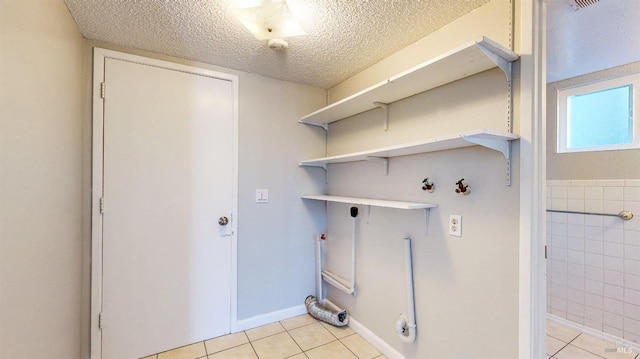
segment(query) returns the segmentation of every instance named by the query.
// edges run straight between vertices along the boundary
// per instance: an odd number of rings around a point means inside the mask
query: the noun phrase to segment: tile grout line
[[[300,350],[302,354],[303,353],[305,352],[298,342],[293,337],[289,332],[288,329],[286,332],[289,337],[296,345]]]
[[[550,335],[548,335],[564,343],[566,344],[554,353],[549,356],[552,358],[568,346],[571,342],[577,338],[580,334],[577,335],[572,339],[568,342],[566,343],[562,340],[558,338],[554,337]]]
[[[594,355],[595,355],[601,358],[606,359],[606,358],[596,353],[594,353],[589,350],[585,348],[583,348],[579,346],[575,345],[574,347],[576,347]],[[569,344],[573,342],[579,337],[583,335],[584,333],[581,332],[581,333],[576,336]]]
[[[579,346],[577,346],[571,345],[577,348],[587,352],[596,356],[603,359],[607,359],[606,358],[598,354],[592,352],[586,349]],[[584,334],[584,333],[581,332],[575,337],[564,347],[557,353],[553,354],[555,355],[557,354],[564,349],[569,345],[574,342],[577,338]]]
[[[330,330],[323,325],[321,321],[315,320],[314,322],[305,324],[288,329],[284,326],[282,322],[278,321],[283,330],[282,332],[275,333],[252,340],[248,337],[247,330],[242,331],[251,346],[253,353],[259,358],[258,354],[254,346],[254,342],[281,334],[286,332],[289,337],[296,345],[301,352],[287,358],[290,358],[302,354],[308,359],[307,352],[335,342],[336,341],[342,345],[357,358],[358,356],[341,340],[348,338],[357,334],[358,333],[351,333],[340,338]],[[326,330],[333,339],[326,343],[304,350],[291,334],[291,331],[306,327],[315,324],[320,324],[322,329]],[[216,351],[209,353],[205,342],[216,338],[211,338],[202,341],[189,344],[158,353],[153,354],[153,358],[158,359],[160,354],[174,350],[202,343],[205,350],[205,355],[195,359],[205,359],[209,357],[209,355],[213,355],[245,345],[246,343],[231,346],[222,350]],[[377,358],[382,357],[383,355],[376,357]]]
[[[307,349],[309,350],[304,350],[291,334],[290,335],[289,330],[285,329],[291,338],[302,351],[303,354],[308,358],[306,354],[306,352],[320,347],[327,344],[331,343],[337,340],[339,340],[336,336],[323,326],[320,323],[320,326],[330,334],[335,340],[333,340],[328,343],[323,344],[312,348]],[[307,326],[308,326],[321,322],[316,320],[316,322],[301,326],[296,328],[292,328],[291,330],[293,330]]]
[[[358,333],[353,333],[349,335],[348,335],[341,339],[339,339],[340,343],[344,345],[351,353],[353,353],[356,358],[361,358],[353,351],[352,351],[350,347],[346,344],[342,342],[342,339],[345,339],[349,337],[358,335]],[[381,354],[373,358],[374,359],[379,358],[384,356],[384,354],[382,353],[376,348],[372,346],[375,349]]]
[[[252,339],[251,341],[246,333],[246,331],[243,331],[247,337],[248,341],[249,341],[248,343],[251,347],[257,359],[258,357],[259,359],[259,356],[253,344]]]

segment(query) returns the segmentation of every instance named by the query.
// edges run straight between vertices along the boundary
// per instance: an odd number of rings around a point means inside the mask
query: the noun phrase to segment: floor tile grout
[[[251,345],[251,349],[256,358],[260,358],[256,349],[255,343],[265,339],[286,333],[288,338],[292,341],[299,352],[284,358],[291,358],[302,355],[305,359],[310,357],[306,354],[309,352],[337,342],[342,347],[350,353],[356,358],[360,358],[352,349],[350,346],[343,342],[343,340],[359,335],[352,330],[344,333],[335,332],[325,326],[320,320],[312,319],[314,321],[288,328],[281,321],[273,322],[278,324],[284,330],[251,340],[247,332],[252,329],[237,332],[244,334],[245,342],[227,347],[223,346],[229,344],[221,344],[224,349],[218,350],[213,350],[210,354],[206,342],[211,340],[224,337],[224,336],[212,338],[182,346],[148,356],[143,357],[150,359],[159,359],[160,355],[174,350],[192,346],[204,346],[205,355],[193,358],[194,359],[206,359],[213,355],[236,349],[247,344]],[[301,345],[290,332],[303,328],[308,327],[314,325],[319,325],[318,330],[330,334],[325,340],[329,339],[328,342],[308,348],[304,350]],[[372,358],[385,358],[383,353]],[[300,318],[301,322],[309,319]],[[365,340],[366,344],[367,343],[377,350],[377,349]],[[213,349],[216,344],[211,344]],[[303,338],[299,334],[299,340]],[[236,333],[231,333],[227,335],[238,334]],[[271,325],[273,323],[264,325]]]
[[[587,343],[592,339],[590,335],[571,328],[565,327],[558,323],[555,324],[578,333],[567,342],[563,339],[562,339],[557,336],[565,336],[558,333],[552,334],[547,331],[547,337],[552,338],[564,344],[561,348],[551,355],[550,354],[550,359],[558,359],[557,355],[562,353],[568,349],[566,348],[570,345],[575,349],[587,352],[595,358],[605,359],[611,356],[606,353],[608,341],[597,337],[593,337],[594,338],[600,340],[605,344],[603,348],[605,350],[604,355],[598,352],[594,352],[595,347]],[[623,356],[624,358],[633,359],[640,359],[640,354],[631,352],[629,356]],[[577,340],[584,336],[584,340],[577,342]],[[548,345],[546,349],[550,349]]]

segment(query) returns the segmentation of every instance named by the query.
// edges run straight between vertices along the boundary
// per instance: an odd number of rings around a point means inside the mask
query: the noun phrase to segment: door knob
[[[223,216],[219,218],[218,223],[221,226],[226,226],[229,222],[228,218],[225,216]]]

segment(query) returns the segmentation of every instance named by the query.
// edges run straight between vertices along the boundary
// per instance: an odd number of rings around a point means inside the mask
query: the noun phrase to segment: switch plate
[[[462,222],[461,221],[461,215],[450,215],[448,226],[449,230],[449,235],[460,237],[461,237]]]
[[[268,203],[269,201],[268,193],[268,189],[256,189],[256,203]]]

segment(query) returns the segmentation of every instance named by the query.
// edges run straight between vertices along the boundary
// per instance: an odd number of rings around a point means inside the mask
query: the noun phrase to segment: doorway
[[[606,81],[619,80],[632,74],[640,73],[640,41],[639,2],[632,0],[604,0],[588,3],[554,0],[547,3],[548,22],[547,129],[547,210],[558,211],[548,214],[547,314],[550,318],[565,325],[616,343],[640,341],[640,298],[636,294],[640,277],[640,240],[637,218],[626,220],[612,216],[624,210],[638,213],[640,174],[640,150],[627,148],[592,148],[588,151],[577,144],[574,149],[559,148],[557,132],[566,134],[566,116],[559,115],[567,101],[561,95],[569,89],[575,90],[589,86],[607,86]],[[599,92],[592,90],[585,90],[585,99]],[[596,128],[585,121],[580,130]],[[608,115],[602,123],[611,124],[614,117]],[[600,139],[607,130],[596,130]],[[598,105],[598,110],[604,110],[607,106]],[[590,97],[590,104],[597,102]]]
[[[94,61],[94,92],[92,278],[92,358],[139,357],[229,333],[235,322],[235,275],[237,204],[237,79],[233,76],[95,48]]]

